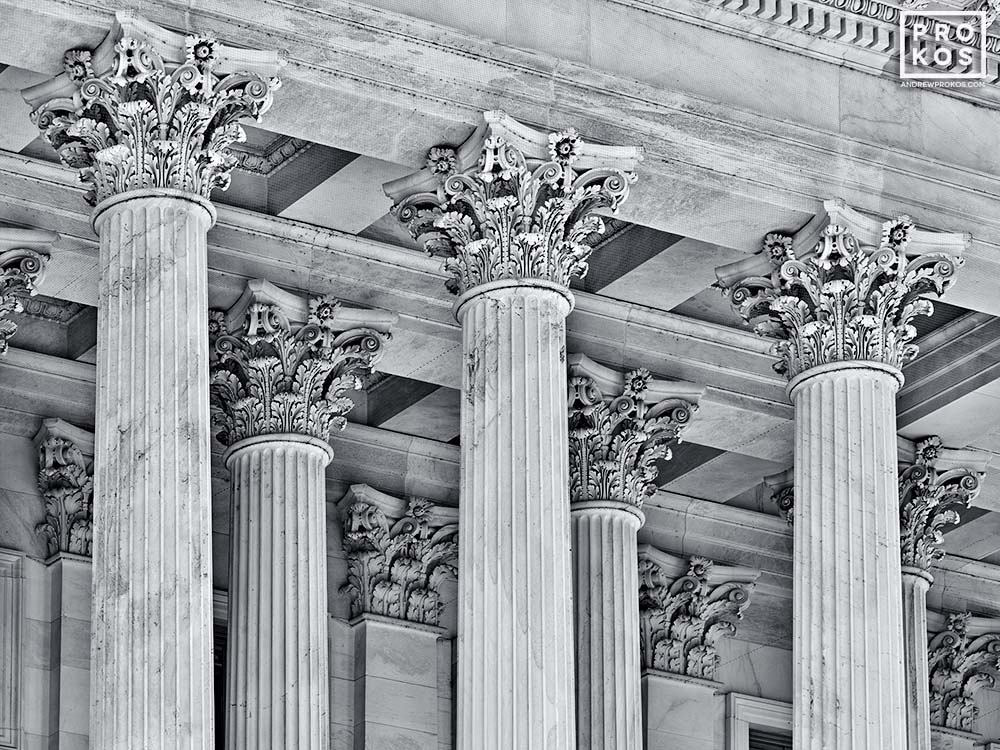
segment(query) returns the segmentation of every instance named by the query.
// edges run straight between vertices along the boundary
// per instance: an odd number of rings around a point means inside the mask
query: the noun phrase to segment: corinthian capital
[[[64,56],[64,73],[22,92],[33,109],[32,118],[66,165],[79,170],[81,181],[88,187],[87,200],[92,204],[117,194],[147,188],[172,188],[208,198],[214,188],[226,189],[235,160],[228,147],[246,138],[238,120],[248,117],[258,119],[270,108],[280,61],[276,53],[235,49],[208,37],[177,34],[122,11],[107,37],[96,50],[72,49]]]
[[[91,556],[93,509],[93,464],[94,438],[92,434],[58,419],[46,419],[34,439],[38,454],[38,486],[45,503],[45,518],[35,529],[45,539],[49,555],[65,552]]]
[[[234,306],[228,312],[214,311],[210,314],[209,333],[213,353],[211,386],[212,412],[220,441],[228,445],[249,437],[267,434],[295,433],[328,440],[332,429],[342,429],[353,403],[344,393],[362,387],[362,377],[369,374],[380,358],[396,315],[376,311],[346,308],[330,296],[307,300],[262,280],[252,280]]]
[[[456,295],[491,281],[533,279],[568,286],[572,277],[585,275],[592,248],[587,239],[604,232],[604,223],[595,211],[606,208],[614,211],[627,196],[630,184],[637,179],[632,171],[642,157],[640,148],[598,146],[584,142],[573,128],[553,134],[528,128],[499,111],[484,112],[484,122],[460,148],[433,147],[424,168],[413,175],[384,184],[385,193],[394,201],[393,212],[425,246],[428,254],[445,257],[445,268],[451,277],[445,286]]]
[[[901,465],[899,477],[900,499],[900,524],[902,563],[904,567],[915,568],[927,573],[932,563],[944,556],[942,527],[960,523],[960,510],[969,507],[979,493],[986,462],[972,451],[959,451],[943,448],[940,438],[932,436],[914,443],[912,461]]]
[[[749,568],[720,565],[704,558],[694,557],[687,560],[673,556],[648,545],[639,547],[639,569],[640,643],[644,668],[655,669],[714,681],[719,661],[716,644],[721,637],[736,635],[736,625],[749,603],[750,595],[761,572]]]
[[[677,441],[696,409],[705,388],[684,383],[653,380],[647,370],[635,370],[624,375],[594,362],[584,355],[572,355],[569,359],[569,414],[570,494],[573,502],[614,500],[641,508],[644,500],[656,491],[657,461],[671,459],[670,443]]]
[[[928,612],[928,627],[933,634],[929,637],[928,654],[931,725],[969,732],[973,730],[978,711],[973,698],[982,687],[993,688],[1000,670],[1000,619],[974,617],[969,613],[943,613]]]
[[[426,500],[414,498],[405,501],[377,491],[365,485],[353,485],[339,505],[343,522],[343,542],[348,561],[348,580],[342,591],[350,596],[352,617],[370,613],[431,625],[438,625],[443,607],[441,587],[444,581],[456,578],[458,547],[458,509],[434,505]]]
[[[916,355],[914,316],[932,314],[933,304],[922,297],[929,294],[941,295],[951,285],[969,239],[967,235],[931,233],[917,230],[906,216],[880,224],[837,202],[827,201],[825,213],[794,236],[777,233],[766,235],[762,255],[717,269],[719,280],[734,307],[759,335],[778,338],[773,351],[781,358],[774,368],[790,378],[817,365],[853,360],[873,362],[899,368]]]
[[[7,352],[9,339],[17,332],[17,325],[10,316],[23,312],[23,298],[36,294],[37,286],[41,280],[49,257],[47,250],[59,236],[50,232],[0,227],[0,356]]]
[[[789,526],[793,526],[794,508],[794,469],[789,469],[784,471],[764,477],[764,483],[770,492],[772,502],[776,505],[779,512]]]

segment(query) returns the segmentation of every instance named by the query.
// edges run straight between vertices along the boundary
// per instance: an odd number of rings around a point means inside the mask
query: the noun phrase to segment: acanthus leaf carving
[[[931,293],[940,297],[953,282],[963,258],[942,252],[930,252],[911,259],[906,254],[915,227],[906,216],[883,223],[878,245],[863,245],[847,226],[829,222],[808,258],[797,258],[791,236],[773,233],[766,236],[762,253],[770,262],[770,275],[748,276],[724,289],[734,307],[759,336],[775,338],[774,353],[781,358],[774,368],[791,378],[818,365],[853,360],[879,363],[899,369],[916,355],[914,317],[933,313],[933,304],[923,297]]]
[[[648,393],[651,379],[649,370],[641,369],[628,372],[620,385],[615,383],[614,391],[606,395],[601,386],[588,372],[598,366],[580,354],[571,358],[569,394],[570,497],[573,502],[614,500],[639,507],[656,491],[657,461],[671,459],[671,443],[679,442],[681,433],[698,407],[696,401],[700,393],[680,383],[669,396],[670,384],[656,380],[658,394]],[[649,396],[660,400],[647,403]]]
[[[643,667],[701,679],[715,680],[720,659],[716,645],[721,637],[735,635],[737,622],[748,605],[759,571],[717,565],[712,561],[697,556],[684,561],[644,545],[640,548],[639,567],[640,647]]]
[[[153,188],[172,188],[208,198],[213,188],[226,189],[237,160],[229,146],[247,138],[238,121],[245,118],[259,119],[271,106],[273,92],[281,85],[275,75],[279,62],[276,54],[231,50],[212,38],[190,35],[183,38],[139,19],[126,18],[123,32],[121,14],[110,36],[114,39],[112,59],[105,69],[94,69],[98,55],[88,50],[69,50],[64,57],[64,73],[56,84],[72,83],[72,89],[49,82],[27,90],[25,96],[36,106],[31,116],[65,165],[78,170],[81,182],[88,187],[86,198],[92,204],[129,191]],[[230,60],[238,60],[247,67],[220,74],[220,70],[231,66]],[[45,98],[51,90],[60,95]]]
[[[248,301],[232,321],[240,327],[229,333],[225,314],[213,310],[209,317],[209,338],[214,355],[211,364],[211,396],[212,416],[220,442],[229,445],[246,438],[266,434],[294,433],[328,440],[333,429],[344,429],[347,414],[355,404],[345,393],[362,387],[363,381],[381,358],[385,342],[391,337],[386,327],[376,321],[372,327],[341,323],[342,304],[331,296],[311,299],[304,323],[294,323],[279,303],[256,298],[248,291],[244,296]],[[351,311],[352,320],[364,319],[368,311]]]
[[[49,256],[39,250],[28,247],[15,247],[4,250],[2,246],[4,237],[0,236],[0,357],[7,352],[10,338],[17,332],[17,325],[10,317],[24,312],[24,298],[35,294]]]
[[[587,240],[604,232],[604,222],[596,212],[601,209],[615,210],[625,199],[636,176],[631,170],[642,154],[636,149],[595,146],[584,143],[573,129],[547,135],[523,126],[500,112],[486,112],[483,126],[460,148],[436,147],[430,150],[424,171],[385,185],[386,193],[394,200],[393,213],[425,247],[428,254],[445,258],[444,267],[450,276],[445,286],[455,295],[492,281],[534,279],[568,286],[572,278],[585,275],[592,247]]]
[[[439,626],[443,607],[442,584],[457,577],[458,536],[457,510],[434,505],[426,499],[412,498],[404,502],[362,486],[355,486],[341,504],[343,523],[343,542],[348,564],[347,582],[340,590],[350,597],[352,618],[368,613],[434,626]]]
[[[980,491],[981,481],[980,473],[970,467],[960,467],[938,470],[937,461],[942,449],[940,437],[932,436],[916,443],[914,463],[901,468],[899,477],[901,550],[903,566],[928,571],[933,562],[944,557],[942,527],[959,524],[960,510],[969,507]]]
[[[994,688],[1000,669],[1000,621],[985,621],[991,632],[981,632],[985,628],[969,613],[948,614],[945,629],[929,637],[928,654],[931,725],[969,732],[973,731],[978,712],[973,698],[982,687]]]
[[[57,420],[48,420],[36,438],[39,465],[38,488],[44,499],[45,519],[36,526],[36,532],[44,538],[49,556],[62,552],[91,556],[92,551],[93,521],[93,465],[77,444],[62,430],[50,425],[63,424]]]

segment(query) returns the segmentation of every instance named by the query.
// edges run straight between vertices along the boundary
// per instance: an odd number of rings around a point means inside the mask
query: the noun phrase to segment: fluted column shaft
[[[94,585],[91,690],[91,748],[207,750],[213,747],[212,646],[211,503],[208,389],[208,351],[204,320],[207,303],[207,232],[215,217],[209,202],[177,190],[130,191],[97,206],[94,223],[100,237],[93,565]]]
[[[272,748],[296,748],[300,750],[327,750],[329,743],[329,696],[325,487],[325,469],[333,455],[329,445],[315,438],[292,433],[245,438],[227,449],[225,461],[231,473],[232,518],[227,663],[227,747],[233,750],[268,750]]]
[[[903,641],[905,664],[907,711],[906,750],[931,750],[927,616],[926,595],[932,580],[929,574],[917,568],[904,567],[902,571],[903,611]]]
[[[797,750],[906,750],[902,608],[899,590],[901,576],[894,401],[901,377],[895,368],[867,362],[842,362],[816,366],[790,381],[789,391],[795,407],[795,526],[793,560],[793,744]]]
[[[568,431],[566,408],[565,318],[572,305],[566,288],[546,282],[525,280],[488,283],[475,288],[459,300],[457,315],[463,326],[462,462],[459,551],[459,589],[458,750],[509,750],[513,748],[575,749],[572,581],[568,484]]]
[[[637,533],[644,520],[642,512],[633,506],[622,502],[575,502],[571,509],[574,574],[574,605],[576,614],[577,690],[577,747],[581,750],[642,750],[642,729],[637,548]]]

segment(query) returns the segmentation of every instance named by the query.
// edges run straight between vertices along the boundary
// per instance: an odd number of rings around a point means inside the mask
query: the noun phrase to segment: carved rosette
[[[625,200],[636,177],[630,169],[641,156],[636,149],[590,146],[572,129],[546,135],[530,129],[495,111],[485,114],[487,123],[461,148],[438,147],[431,149],[423,172],[386,185],[386,192],[395,202],[392,212],[422,242],[430,255],[444,257],[448,291],[458,295],[487,282],[527,279],[542,280],[568,287],[572,277],[585,275],[593,237],[605,231],[604,221],[595,212],[603,208],[613,211]]]
[[[49,555],[65,552],[91,556],[93,512],[93,467],[84,457],[79,447],[71,440],[51,433],[38,444],[38,459],[39,463],[38,486],[45,502],[45,520],[36,527],[36,532],[45,539]]]
[[[307,319],[303,325],[294,324],[280,305],[262,301],[250,301],[240,319],[243,327],[232,333],[225,333],[225,315],[217,310],[210,314],[209,335],[214,355],[211,364],[211,394],[212,416],[220,442],[229,445],[245,438],[268,434],[294,433],[328,440],[332,431],[346,427],[346,413],[353,408],[353,401],[344,395],[347,391],[361,388],[364,380],[381,357],[389,332],[366,327],[347,327],[339,322],[342,307],[332,296],[310,300]]]
[[[62,85],[53,99],[37,101],[45,92],[26,91],[26,98],[37,106],[31,117],[66,165],[79,170],[80,181],[89,188],[86,198],[92,204],[128,191],[155,188],[176,189],[208,198],[213,188],[227,189],[236,159],[229,146],[246,138],[238,120],[245,118],[259,119],[271,106],[273,93],[280,85],[277,78],[239,69],[224,75],[218,70],[233,67],[231,60],[247,60],[262,54],[233,50],[208,37],[186,36],[176,53],[177,62],[165,59],[163,49],[151,38],[175,38],[173,34],[153,27],[148,39],[140,33],[152,26],[138,19],[128,24],[133,34],[122,34],[113,45],[113,54],[103,70],[96,68],[100,50],[71,50],[64,56],[64,79],[74,84],[72,92]],[[277,65],[252,64],[248,67],[277,69]]]
[[[352,618],[369,613],[435,626],[439,625],[443,605],[441,587],[444,582],[457,577],[458,534],[457,511],[433,505],[427,500],[412,498],[404,505],[402,501],[375,493],[390,502],[390,506],[371,499],[371,490],[347,496],[343,505],[343,541],[348,563],[347,583],[340,590],[350,597]]]
[[[973,731],[978,712],[974,702],[974,695],[983,687],[994,688],[1000,667],[1000,632],[988,632],[977,636],[971,633],[973,621],[970,613],[948,615],[946,629],[930,637],[928,649],[931,725],[964,731]]]
[[[961,467],[939,472],[935,463],[942,448],[940,438],[933,436],[916,443],[915,463],[900,470],[900,522],[902,565],[928,572],[932,563],[944,557],[942,527],[960,523],[960,509],[968,508],[979,493],[981,483],[980,474],[971,468]]]
[[[10,316],[24,312],[23,301],[25,297],[35,294],[37,285],[41,278],[49,255],[30,248],[15,248],[4,250],[0,246],[0,357],[7,352],[9,339],[17,332],[17,325]]]
[[[572,376],[569,382],[570,495],[573,502],[610,500],[628,503],[638,508],[656,491],[657,461],[671,459],[670,443],[676,441],[698,407],[696,403],[677,398],[646,404],[650,373],[642,368],[626,374],[624,388],[619,396],[606,396],[594,379],[584,374]]]
[[[693,557],[686,563],[686,573],[676,566],[680,561],[663,553],[649,554],[646,547],[639,554],[639,576],[640,640],[643,667],[714,681],[720,659],[716,645],[721,637],[735,635],[737,622],[748,605],[758,571],[720,566],[705,558]],[[664,557],[670,562],[665,566]]]
[[[868,361],[899,368],[916,355],[914,316],[932,314],[933,304],[922,296],[932,293],[941,296],[953,282],[956,271],[964,261],[959,257],[934,251],[909,260],[906,252],[914,226],[906,216],[883,224],[879,246],[863,246],[848,228],[832,223],[827,226],[810,257],[800,261],[793,249],[792,237],[770,233],[764,240],[764,254],[771,260],[771,275],[747,277],[725,290],[732,304],[760,336],[779,338],[773,350],[781,359],[774,368],[790,378],[821,364],[846,361]]]

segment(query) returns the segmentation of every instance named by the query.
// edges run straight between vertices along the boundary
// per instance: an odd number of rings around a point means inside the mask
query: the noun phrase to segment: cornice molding
[[[314,144],[302,139],[285,136],[280,136],[263,151],[255,151],[235,143],[230,152],[237,162],[234,167],[248,173],[269,177],[302,155]]]

